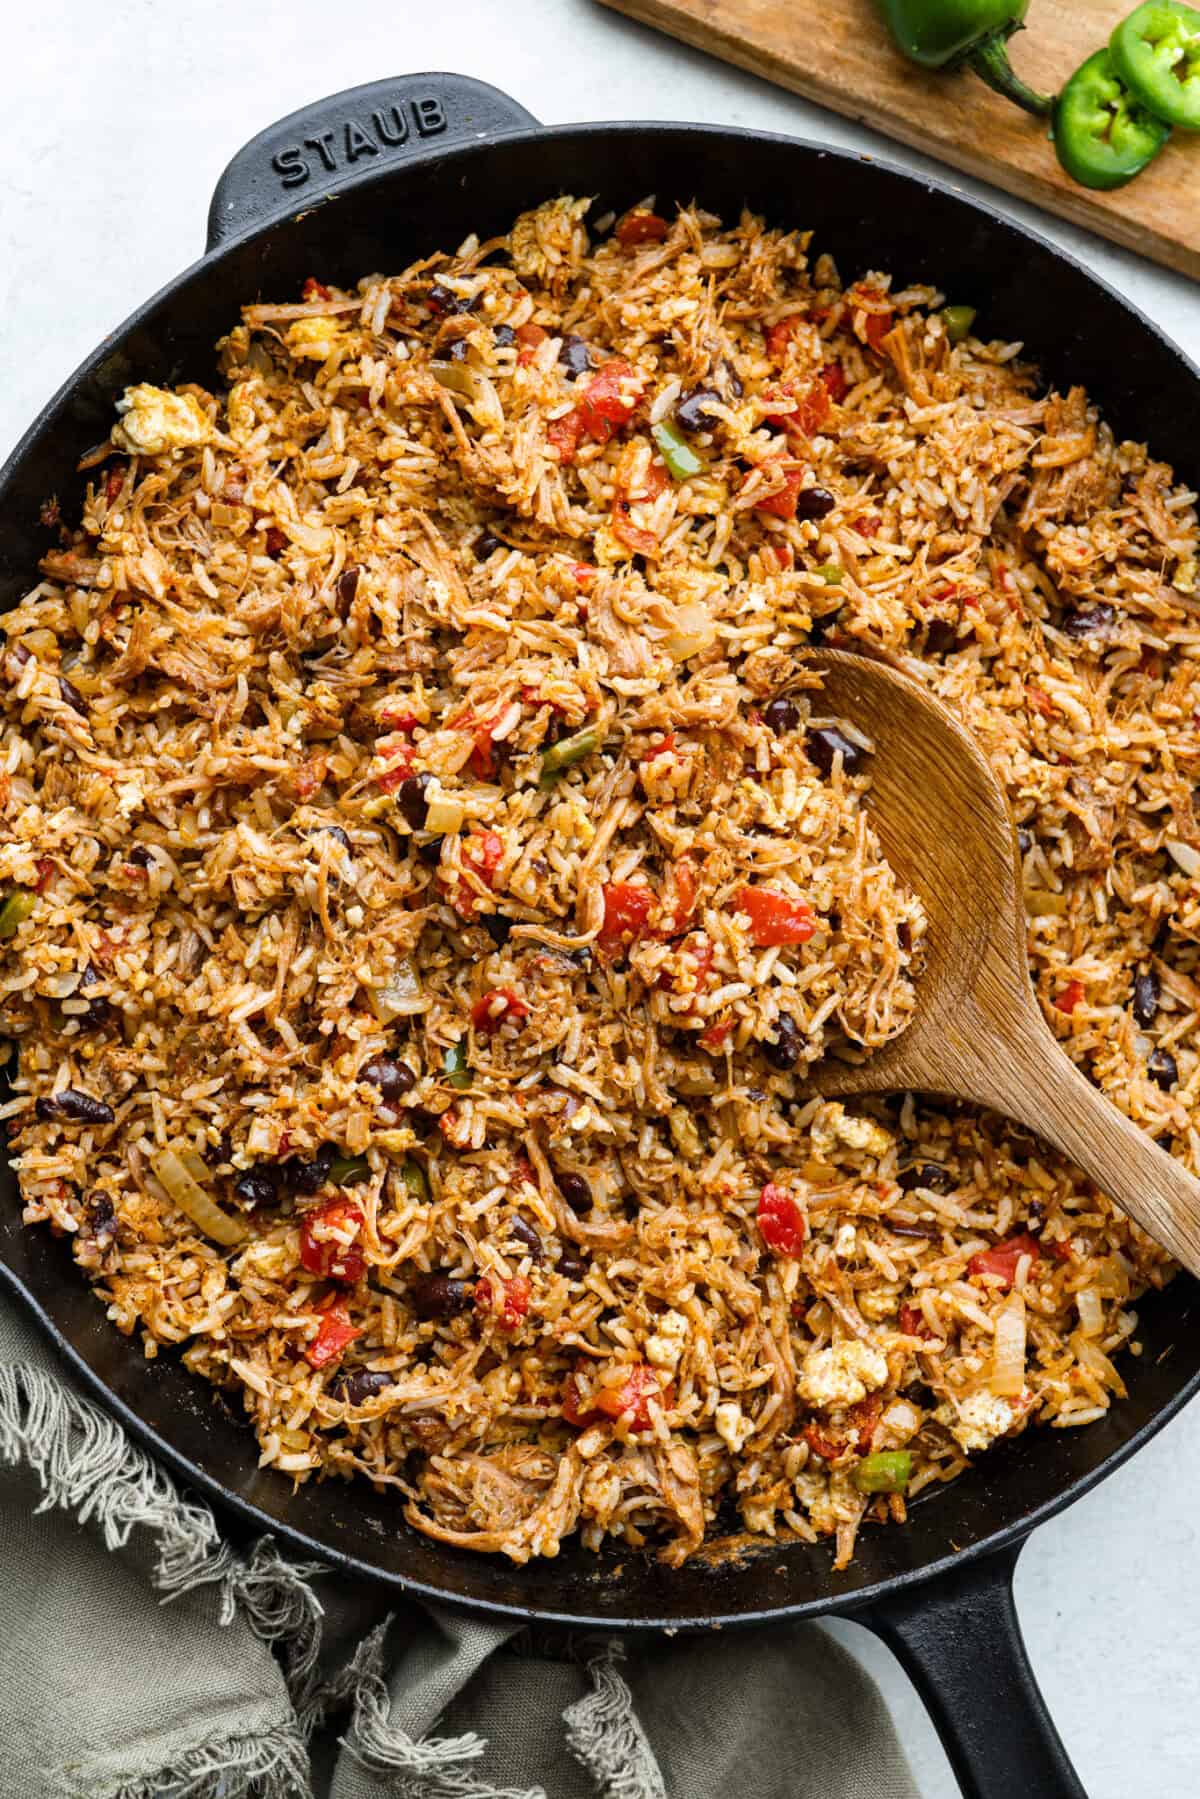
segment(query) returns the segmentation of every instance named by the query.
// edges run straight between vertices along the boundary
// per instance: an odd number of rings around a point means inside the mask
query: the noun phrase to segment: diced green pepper
[[[571,736],[561,739],[543,753],[539,778],[539,787],[546,789],[552,787],[562,772],[567,768],[591,755],[600,747],[601,735],[597,727],[587,727]]]
[[[652,426],[652,435],[667,467],[674,479],[682,481],[704,472],[707,464],[678,430],[664,420]]]
[[[414,1158],[406,1158],[400,1169],[401,1178],[410,1195],[419,1202],[427,1202],[430,1197],[430,1189],[425,1171]]]
[[[964,341],[970,332],[976,317],[976,308],[966,305],[952,305],[944,308],[941,314],[947,337],[950,342],[956,345]]]
[[[860,1492],[866,1494],[894,1493],[899,1494],[905,1492],[911,1475],[912,1457],[910,1451],[881,1451],[866,1456],[855,1468],[852,1475],[853,1483]]]
[[[815,568],[814,573],[822,579],[826,585],[838,586],[842,584],[844,577],[844,571],[838,564],[830,563]]]
[[[10,894],[0,907],[0,939],[6,939],[13,936],[21,923],[30,916],[36,904],[36,893],[26,890],[20,890]]]
[[[468,1066],[465,1043],[461,1040],[445,1050],[443,1058],[443,1067],[448,1085],[459,1090],[469,1088],[472,1082],[472,1074]]]
[[[332,1183],[339,1186],[355,1184],[369,1178],[371,1172],[368,1160],[363,1156],[336,1156],[330,1166],[329,1178]]]

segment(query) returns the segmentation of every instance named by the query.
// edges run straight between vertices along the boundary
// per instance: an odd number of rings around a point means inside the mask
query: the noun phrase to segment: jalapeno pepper
[[[1150,0],[1137,8],[1113,31],[1109,46],[1115,70],[1137,100],[1165,123],[1190,131],[1200,130],[1200,11],[1172,0]]]
[[[1084,186],[1106,190],[1118,188],[1132,179],[1158,155],[1170,135],[1170,127],[1139,104],[1116,71],[1108,49],[1095,53],[1072,75],[1059,96],[1054,115],[1054,146],[1063,169]]]
[[[928,69],[968,66],[992,88],[1035,116],[1048,116],[1053,110],[1053,98],[1036,93],[1014,73],[1008,59],[1006,41],[1022,25],[1030,0],[876,0],[880,10],[899,48],[910,60]]]

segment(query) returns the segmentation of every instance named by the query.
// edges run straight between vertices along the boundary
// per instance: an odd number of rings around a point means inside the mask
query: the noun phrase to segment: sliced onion
[[[716,638],[716,627],[707,606],[698,601],[682,602],[676,609],[674,623],[665,640],[665,646],[672,659],[677,662],[687,661],[709,648]]]
[[[999,1397],[1014,1398],[1020,1395],[1024,1387],[1027,1331],[1025,1302],[1021,1294],[1013,1294],[1006,1302],[997,1316],[994,1339],[993,1365],[989,1383],[992,1393]]]
[[[504,424],[504,414],[496,391],[487,375],[467,363],[436,360],[430,363],[430,370],[440,386],[466,399],[470,411],[480,424],[498,429]]]
[[[1091,1338],[1101,1335],[1103,1328],[1103,1306],[1099,1293],[1091,1287],[1078,1292],[1075,1297],[1080,1320],[1080,1327],[1085,1337]]]
[[[179,1208],[204,1234],[223,1246],[232,1247],[245,1240],[247,1233],[242,1223],[224,1212],[212,1199],[189,1170],[181,1154],[172,1149],[165,1149],[152,1158],[151,1167],[167,1193]],[[189,1149],[183,1152],[194,1165],[200,1161]]]
[[[370,990],[371,1005],[381,1023],[386,1024],[401,1016],[414,1016],[428,1009],[431,1002],[423,993],[417,976],[410,962],[404,961],[397,966],[384,985]]]
[[[1070,1343],[1079,1361],[1097,1374],[1116,1396],[1125,1397],[1127,1389],[1115,1366],[1106,1354],[1079,1330],[1071,1335]]]

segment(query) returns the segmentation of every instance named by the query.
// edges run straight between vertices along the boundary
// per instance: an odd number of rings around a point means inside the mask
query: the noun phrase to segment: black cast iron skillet
[[[596,195],[596,215],[656,192],[663,207],[693,198],[730,219],[745,202],[775,223],[810,227],[849,279],[871,268],[938,285],[956,302],[976,305],[984,331],[1023,340],[1056,382],[1085,384],[1122,436],[1148,440],[1193,485],[1200,485],[1195,443],[1199,374],[1151,323],[1067,257],[986,206],[876,160],[769,135],[694,125],[608,124],[547,129],[498,91],[462,77],[423,74],[354,90],[304,109],[255,138],[225,170],[212,203],[207,254],[106,338],[39,417],[0,473],[0,608],[25,591],[49,536],[37,521],[40,502],[55,492],[71,517],[80,487],[68,474],[83,451],[108,434],[115,397],[130,379],[212,381],[214,342],[247,300],[290,296],[310,273],[341,283],[504,228],[520,210],[563,191]],[[853,1567],[833,1575],[826,1546],[776,1548],[736,1566],[667,1568],[624,1552],[597,1557],[573,1548],[522,1569],[437,1545],[401,1523],[394,1498],[334,1482],[293,1492],[287,1479],[259,1467],[250,1431],[224,1400],[166,1356],[150,1363],[109,1325],[61,1242],[20,1227],[16,1181],[0,1167],[0,1277],[25,1304],[88,1389],[137,1439],[219,1505],[341,1569],[479,1611],[619,1630],[706,1629],[844,1613],[872,1626],[895,1650],[926,1699],[965,1793],[976,1799],[1078,1799],[1083,1793],[1040,1696],[1023,1648],[1010,1590],[1015,1559],[1030,1529],[1087,1491],[1159,1429],[1200,1385],[1200,1312],[1195,1284],[1185,1276],[1139,1306],[1145,1354],[1129,1368],[1130,1396],[1084,1432],[1032,1432],[999,1447],[959,1483],[916,1506],[907,1529],[865,1529]]]

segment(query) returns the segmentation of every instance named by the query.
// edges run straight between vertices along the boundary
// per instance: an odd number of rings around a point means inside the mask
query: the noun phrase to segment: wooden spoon
[[[1193,1274],[1200,1275],[1200,1183],[1094,1088],[1059,1046],[1044,1019],[1029,978],[1016,832],[1005,795],[979,745],[948,709],[912,677],[867,656],[821,649],[805,659],[823,673],[822,691],[812,696],[815,712],[841,717],[869,736],[874,745],[866,804],[884,853],[902,880],[921,898],[928,919],[925,966],[918,979],[916,1015],[901,1034],[857,1066],[827,1058],[812,1071],[809,1086],[826,1097],[910,1089],[950,1096],[985,1106],[1027,1126],[1061,1151]]]

